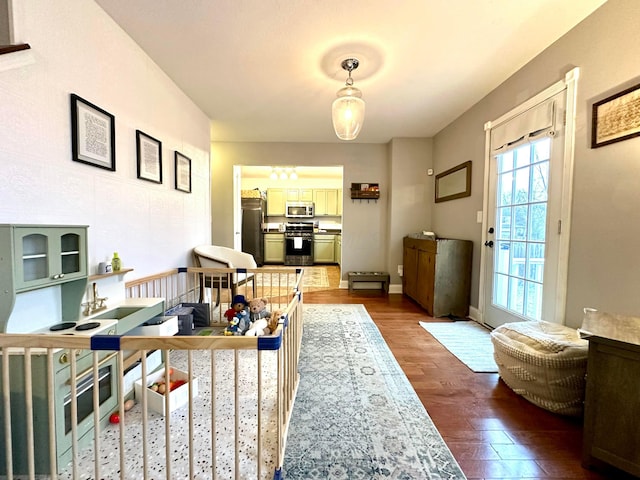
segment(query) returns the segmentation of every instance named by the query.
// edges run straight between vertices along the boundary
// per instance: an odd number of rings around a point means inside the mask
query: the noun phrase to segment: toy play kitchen
[[[32,333],[36,335],[67,335],[82,336],[122,334],[164,312],[164,300],[159,298],[125,299],[122,287],[122,298],[114,300],[111,307],[107,307],[107,299],[99,296],[98,283],[107,277],[122,276],[125,272],[113,272],[89,277],[87,262],[87,226],[8,225],[0,225],[0,333]],[[50,436],[49,427],[53,425],[58,465],[65,465],[70,459],[72,412],[74,402],[78,421],[77,433],[81,445],[93,440],[93,390],[98,388],[101,427],[107,424],[109,415],[116,407],[119,380],[116,376],[116,352],[100,351],[98,386],[94,385],[92,369],[93,359],[92,351],[88,349],[58,349],[53,355],[53,396],[48,392],[48,358],[44,349],[32,348],[30,353],[31,375],[34,381],[33,409],[35,446],[36,473],[48,473]],[[9,386],[11,398],[11,419],[14,450],[13,455],[13,468],[16,473],[25,473],[25,448],[21,451],[15,445],[26,445],[25,382],[13,382],[9,385],[0,385],[0,392]],[[20,372],[17,378],[25,378],[25,350],[2,351],[1,364],[8,358],[11,372]],[[72,395],[70,355],[75,355],[75,399]],[[6,472],[4,449],[0,449],[0,472]],[[0,427],[4,431],[5,413],[3,404],[0,408]]]

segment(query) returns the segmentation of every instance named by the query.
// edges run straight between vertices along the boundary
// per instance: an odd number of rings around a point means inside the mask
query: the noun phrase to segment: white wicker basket
[[[541,321],[542,322],[520,322],[504,324],[491,332],[491,339],[494,346],[494,356],[501,378],[513,391],[540,407],[558,414],[577,416],[582,414],[583,408],[588,350],[588,342],[580,338],[578,331],[569,327]]]

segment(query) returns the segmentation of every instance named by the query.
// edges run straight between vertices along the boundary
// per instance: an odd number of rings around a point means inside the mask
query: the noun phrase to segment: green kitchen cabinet
[[[314,234],[314,263],[335,263],[335,235],[323,234]]]
[[[285,255],[285,242],[283,233],[266,233],[264,236],[264,263],[272,263],[283,264]]]
[[[341,265],[341,247],[342,249],[341,235],[335,235],[334,261],[339,265]]]
[[[52,285],[87,276],[87,250],[86,227],[28,227],[13,227],[13,243],[15,254],[15,287],[17,292],[32,290],[40,287]]]
[[[0,226],[0,331],[6,331],[6,323],[13,308],[16,294],[54,286],[60,286],[63,321],[77,321],[79,313],[78,309],[85,291],[88,276],[87,255],[87,226],[12,225],[5,224]]]

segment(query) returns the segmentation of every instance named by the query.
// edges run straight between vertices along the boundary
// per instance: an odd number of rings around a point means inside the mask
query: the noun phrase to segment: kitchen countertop
[[[340,234],[343,232],[339,229],[319,229],[313,233],[317,234]],[[282,232],[276,229],[272,230],[268,229],[270,230],[263,230],[263,233],[268,234],[284,234],[284,232]]]
[[[636,346],[640,346],[640,317],[635,317],[604,312],[598,312],[597,310],[586,308],[582,326],[578,329],[581,337],[587,340],[592,337],[597,337],[602,339],[620,342]]]
[[[125,332],[119,330],[128,330],[149,319],[162,313],[164,306],[164,298],[128,298],[108,306],[104,309],[95,312],[87,316],[80,316],[77,322],[85,322],[120,308],[138,308],[151,309],[148,311],[140,312],[131,318],[136,325],[117,325],[123,327],[118,329],[118,335]],[[35,334],[33,332],[15,333],[15,335],[27,335],[29,345],[33,353],[46,353],[45,345],[48,346],[56,335],[46,334]],[[86,348],[86,344],[90,341],[91,336],[72,336],[61,334],[69,344],[74,344],[79,348]],[[24,347],[6,347],[6,352],[11,355],[20,355],[24,354]],[[115,319],[124,324],[129,323],[126,316],[124,319]],[[7,338],[7,345],[11,345],[11,333]],[[138,323],[137,323],[140,318],[144,318]],[[0,347],[5,346],[0,343]]]
[[[314,230],[314,233],[323,234],[342,234],[342,224],[336,223],[327,223],[319,222],[317,230]],[[285,233],[278,228],[280,224],[276,223],[266,223],[263,229],[263,233]]]

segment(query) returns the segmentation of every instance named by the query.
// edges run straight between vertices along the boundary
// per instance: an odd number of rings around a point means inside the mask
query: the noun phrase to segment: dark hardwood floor
[[[535,406],[514,393],[500,380],[498,374],[474,373],[443,347],[419,325],[418,321],[450,321],[446,319],[434,319],[407,297],[400,294],[385,295],[374,291],[357,290],[352,293],[338,288],[339,278],[337,267],[329,267],[329,273],[331,288],[322,290],[314,289],[304,294],[304,303],[328,304],[349,303],[364,304],[454,456],[469,479],[589,479],[624,478],[618,473],[610,472],[599,474],[581,467],[582,420],[556,415]]]

